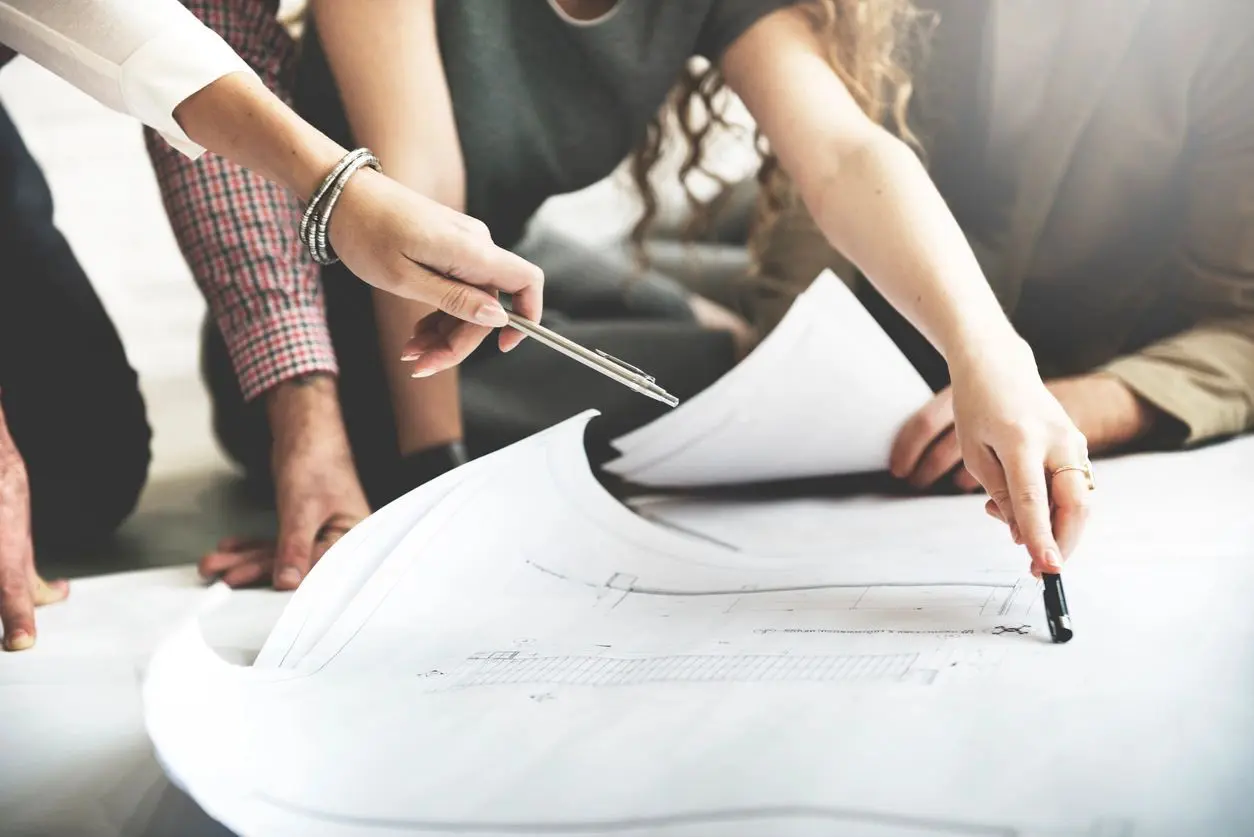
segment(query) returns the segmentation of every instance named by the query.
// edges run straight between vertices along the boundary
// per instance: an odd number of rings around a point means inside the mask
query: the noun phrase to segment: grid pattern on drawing
[[[917,658],[917,654],[888,654],[882,655],[806,656],[765,655],[692,655],[639,658],[621,658],[590,656],[522,657],[495,655],[467,661],[455,674],[452,688],[514,684],[616,686],[668,682],[848,681],[898,679],[906,675]]]

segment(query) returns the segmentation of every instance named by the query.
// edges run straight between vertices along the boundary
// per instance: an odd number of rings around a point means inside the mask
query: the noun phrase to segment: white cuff
[[[174,118],[174,110],[187,98],[226,75],[236,72],[256,73],[216,34],[200,25],[166,33],[150,40],[129,56],[119,69],[118,86],[128,112],[157,131],[177,150],[193,160],[206,150],[192,141]]]

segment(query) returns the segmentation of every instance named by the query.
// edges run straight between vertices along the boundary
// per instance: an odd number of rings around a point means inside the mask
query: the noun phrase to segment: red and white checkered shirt
[[[285,380],[314,373],[338,372],[327,323],[320,273],[296,234],[302,209],[294,195],[212,152],[190,161],[151,130],[144,131],[168,216],[181,250],[222,333],[245,399],[252,400]],[[288,104],[296,57],[296,45],[277,19],[278,0],[182,0],[191,11],[218,34],[256,71],[266,85]]]

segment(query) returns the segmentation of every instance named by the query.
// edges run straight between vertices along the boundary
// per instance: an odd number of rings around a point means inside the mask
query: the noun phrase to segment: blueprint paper
[[[950,514],[924,513],[916,527],[910,504],[897,507],[886,530],[855,529],[768,554],[722,546],[704,537],[650,524],[616,504],[593,480],[581,449],[584,415],[482,461],[484,466],[436,489],[438,501],[409,499],[425,510],[300,656],[275,669],[231,666],[210,650],[193,624],[158,650],[145,685],[145,723],[170,777],[210,813],[240,835],[548,834],[783,835],[1122,837],[1247,834],[1254,821],[1254,750],[1234,743],[1253,740],[1254,565],[1249,556],[1210,549],[1141,564],[1107,539],[1067,573],[1078,638],[1065,647],[1046,641],[1038,589],[1009,537],[971,525],[982,512],[980,497],[955,498]],[[959,544],[958,531],[978,532],[963,549],[931,553],[929,542]],[[528,493],[510,491],[503,474],[528,473]],[[305,584],[337,577],[318,566]],[[1243,533],[1229,517],[1227,535]]]
[[[1075,559],[1107,563],[1122,558],[1141,564],[1152,560],[1175,561],[1196,554],[1237,559],[1254,556],[1254,436],[1188,452],[1142,454],[1095,462],[1099,491],[1090,497],[1093,511]],[[1004,525],[990,518],[982,522],[971,517],[980,508],[976,498],[964,496],[886,497],[873,496],[772,499],[729,499],[679,495],[635,498],[630,501],[637,512],[659,525],[733,549],[765,555],[797,556],[812,553],[815,543],[868,545],[886,557],[893,557],[903,535],[895,530],[904,524],[929,533],[927,538],[905,539],[912,555],[931,555],[940,563],[971,549],[996,549],[1007,537]],[[1187,490],[1161,490],[1159,486],[1188,486]]]
[[[657,487],[694,487],[880,471],[887,469],[892,442],[903,423],[932,397],[930,388],[842,281],[826,270],[794,303],[782,321],[748,357],[717,382],[675,410],[612,443],[622,455],[604,468],[638,485]]]

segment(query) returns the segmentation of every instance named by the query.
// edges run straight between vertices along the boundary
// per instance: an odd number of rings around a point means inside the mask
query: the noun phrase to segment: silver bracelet
[[[370,152],[364,148],[359,148],[345,155],[325,178],[313,194],[303,215],[299,231],[300,240],[308,245],[308,232],[317,211],[325,196],[344,170],[353,160]]]
[[[324,180],[315,193],[303,215],[299,231],[300,240],[308,249],[315,262],[322,265],[334,264],[338,259],[328,244],[327,233],[332,212],[349,179],[361,168],[368,167],[381,172],[380,161],[367,148],[359,148],[345,155]]]
[[[324,208],[318,215],[316,228],[312,233],[319,263],[325,265],[335,263],[338,259],[330,248],[327,241],[329,223],[334,208],[351,177],[362,168],[369,167],[381,172],[380,162],[372,153],[367,154],[356,159],[346,167],[332,188],[324,203]]]

